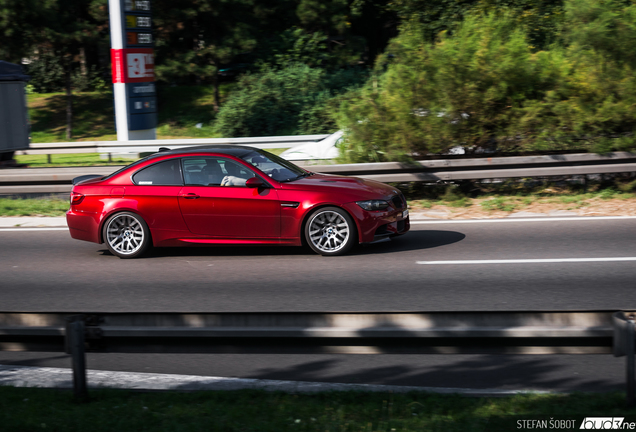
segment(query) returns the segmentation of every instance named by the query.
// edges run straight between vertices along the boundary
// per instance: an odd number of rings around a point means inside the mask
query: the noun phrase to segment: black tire
[[[121,212],[110,216],[107,220],[103,227],[103,239],[111,253],[123,259],[135,258],[143,254],[148,248],[151,243],[151,239],[150,232],[146,223],[139,215],[129,212]]]
[[[356,226],[349,214],[345,211],[336,207],[325,207],[316,210],[310,214],[304,229],[304,236],[307,243],[313,251],[324,256],[333,256],[342,255],[348,252],[357,242],[357,233]]]

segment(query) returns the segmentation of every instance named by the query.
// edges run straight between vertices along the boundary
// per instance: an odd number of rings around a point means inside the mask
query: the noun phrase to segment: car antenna
[[[158,151],[161,152],[169,151],[170,149],[166,147],[160,147]]]

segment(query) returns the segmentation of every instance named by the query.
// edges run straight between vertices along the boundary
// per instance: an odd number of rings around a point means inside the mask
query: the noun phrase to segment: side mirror
[[[268,187],[268,186],[261,178],[257,177],[253,177],[247,180],[246,181],[245,186],[249,188],[259,188]]]

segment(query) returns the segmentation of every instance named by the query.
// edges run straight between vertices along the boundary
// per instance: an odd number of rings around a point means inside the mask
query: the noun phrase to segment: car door
[[[185,184],[179,195],[179,203],[182,214],[188,228],[194,234],[207,236],[242,239],[275,238],[280,237],[280,205],[276,190],[272,188],[247,188],[244,182],[249,178],[257,176],[253,171],[236,161],[227,158],[205,156],[207,157],[187,157],[182,159]]]
[[[144,219],[150,228],[154,230],[186,230],[180,211],[178,200],[179,193],[183,186],[183,181],[181,171],[180,159],[176,158],[158,162],[141,169],[132,176],[132,185],[128,185],[117,192],[124,196],[120,200],[120,204],[138,212]],[[110,193],[114,193],[115,188]]]

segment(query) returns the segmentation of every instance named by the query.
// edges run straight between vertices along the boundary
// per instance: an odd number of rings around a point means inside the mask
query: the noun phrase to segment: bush
[[[453,33],[441,33],[435,43],[426,42],[424,31],[415,25],[405,26],[399,36],[392,41],[385,56],[378,62],[374,76],[361,88],[342,97],[337,124],[346,131],[343,160],[349,162],[404,160],[433,153],[446,154],[459,146],[467,152],[539,152],[572,150],[601,152],[636,149],[636,56],[633,50],[636,34],[636,5],[626,5],[620,0],[598,2],[591,0],[566,1],[562,38],[547,50],[535,52],[525,29],[514,14],[504,11],[482,15],[469,15]]]
[[[259,73],[247,74],[240,78],[237,87],[220,110],[217,118],[216,127],[220,135],[231,137],[285,135],[323,133],[335,132],[338,128],[332,115],[333,99],[346,89],[363,81],[366,76],[362,70],[342,70],[330,73],[320,68],[313,68],[303,64],[294,64],[284,68],[266,67]]]
[[[32,77],[29,83],[31,93],[47,93],[64,91],[66,84],[64,71],[61,58],[53,52],[43,51],[33,58],[31,62],[25,66],[26,73]],[[71,75],[71,85],[74,91],[95,91],[104,92],[109,91],[112,87],[107,83],[99,69],[94,64],[87,70],[86,74],[82,74],[77,63],[73,63],[74,70]]]
[[[516,26],[513,18],[505,14],[500,16],[492,15],[468,17],[454,35],[442,34],[437,43],[425,43],[423,35],[414,28],[406,31],[393,41],[389,49],[390,55],[385,58],[386,70],[341,105],[340,124],[347,132],[349,145],[347,149],[349,159],[357,161],[364,159],[364,155],[355,155],[355,143],[365,143],[372,148],[377,160],[400,160],[412,155],[446,152],[457,145],[470,149],[487,149],[508,136],[514,109],[522,107],[526,100],[535,97],[548,86],[552,77],[541,73],[542,57],[532,53],[523,30]]]
[[[44,51],[32,60],[30,64],[25,65],[25,72],[32,77],[29,83],[32,87],[33,92],[38,93],[47,93],[61,91],[65,88],[65,82],[64,71],[60,59],[51,52]]]
[[[520,133],[533,139],[528,148],[547,149],[574,148],[602,153],[613,150],[630,150],[636,148],[636,58],[633,49],[636,38],[636,5],[624,7],[622,2],[613,1],[601,2],[590,0],[581,0],[566,3],[566,26],[561,46],[553,47],[549,66],[557,78],[542,98],[526,102],[521,110],[521,119],[515,126]]]

